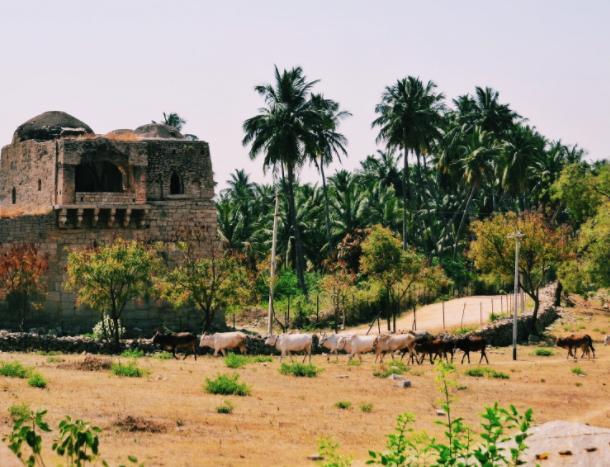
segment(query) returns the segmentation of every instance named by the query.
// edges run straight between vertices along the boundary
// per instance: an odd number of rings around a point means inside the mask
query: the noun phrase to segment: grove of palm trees
[[[375,109],[376,118],[371,123],[382,149],[365,157],[357,170],[328,173],[328,165],[351,156],[348,142],[341,131],[341,121],[351,117],[348,103],[339,103],[322,94],[323,82],[309,79],[301,67],[283,70],[276,68],[271,83],[255,86],[263,107],[243,124],[243,144],[250,158],[260,161],[264,170],[273,173],[274,184],[254,184],[246,172],[237,168],[217,199],[219,230],[227,252],[236,253],[256,278],[267,273],[272,235],[274,198],[277,189],[280,205],[277,251],[279,276],[276,288],[280,299],[290,294],[311,305],[311,290],[325,289],[325,275],[348,274],[347,285],[357,291],[368,290],[376,303],[389,307],[388,297],[374,287],[359,265],[360,244],[373,226],[383,226],[402,242],[402,248],[416,254],[428,268],[433,268],[444,277],[429,288],[421,286],[416,296],[429,300],[438,295],[480,291],[498,292],[512,288],[512,275],[500,273],[501,264],[480,268],[473,247],[476,238],[472,222],[495,222],[499,215],[513,213],[516,219],[535,219],[534,231],[545,229],[558,235],[555,245],[532,247],[549,258],[539,269],[536,287],[561,276],[572,289],[587,290],[608,286],[608,274],[597,270],[608,254],[602,238],[583,239],[585,229],[607,229],[609,165],[605,159],[591,165],[584,158],[586,152],[577,145],[564,144],[561,140],[549,140],[492,88],[476,86],[471,93],[450,98],[444,95],[435,83],[412,76],[398,79],[380,91],[380,99]],[[310,164],[319,172],[319,183],[300,183],[299,171]],[[591,252],[591,241],[599,248],[590,269],[579,267]],[[257,302],[265,302],[267,282],[259,281]],[[534,259],[525,257],[522,269],[536,267]],[[497,263],[505,261],[498,248]],[[404,310],[408,300],[397,305]]]

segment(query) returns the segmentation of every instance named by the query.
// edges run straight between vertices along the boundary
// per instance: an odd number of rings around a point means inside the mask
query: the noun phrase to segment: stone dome
[[[93,131],[88,125],[76,118],[62,111],[48,111],[30,119],[18,127],[15,132],[13,138],[13,143],[29,140],[37,140],[42,141],[65,137],[70,137],[90,135],[94,135]]]
[[[171,126],[165,124],[157,123],[149,123],[141,126],[135,129],[135,133],[139,135],[143,139],[184,139],[183,135],[175,128]]]

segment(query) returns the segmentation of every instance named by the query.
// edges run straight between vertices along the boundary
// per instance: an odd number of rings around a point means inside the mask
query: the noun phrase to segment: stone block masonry
[[[204,226],[203,253],[208,255],[216,238],[216,212],[214,202],[214,183],[208,143],[186,139],[174,129],[158,124],[149,124],[133,130],[119,130],[104,136],[95,135],[86,124],[62,112],[47,112],[28,121],[16,130],[12,143],[3,148],[0,157],[0,245],[15,243],[34,243],[49,259],[46,300],[42,311],[33,311],[26,319],[26,327],[51,329],[68,334],[89,332],[99,319],[98,312],[77,307],[74,295],[63,288],[67,258],[71,250],[109,243],[117,237],[148,242],[176,240],[184,230],[196,225]],[[149,334],[163,324],[171,329],[201,331],[201,317],[193,310],[172,310],[167,305],[152,302],[135,305],[125,312],[124,323],[131,334]],[[5,303],[0,302],[0,328],[13,329],[17,326],[17,319]]]

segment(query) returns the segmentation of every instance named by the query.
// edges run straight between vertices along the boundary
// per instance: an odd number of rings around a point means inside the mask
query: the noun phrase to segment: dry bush
[[[109,370],[112,365],[112,360],[106,358],[102,358],[89,355],[85,357],[82,361],[66,363],[58,365],[57,367],[62,369],[66,369],[84,371],[98,371]]]
[[[164,425],[152,420],[148,420],[144,418],[129,415],[119,418],[112,424],[121,431],[130,432],[139,432],[158,433],[162,433],[166,431],[166,427]]]

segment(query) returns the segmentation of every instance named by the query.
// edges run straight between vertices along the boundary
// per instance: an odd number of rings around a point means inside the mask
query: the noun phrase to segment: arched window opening
[[[38,191],[41,191],[42,185],[42,183],[40,179],[38,179]]]
[[[125,192],[124,179],[124,175],[118,166],[106,161],[92,163],[92,162],[82,163],[76,166],[75,175],[75,192]]]
[[[179,175],[174,171],[173,171],[171,175],[170,182],[170,195],[175,195],[184,194],[184,189],[182,181]]]
[[[14,188],[13,186],[11,193],[12,204],[16,204],[17,195],[15,186]]]

